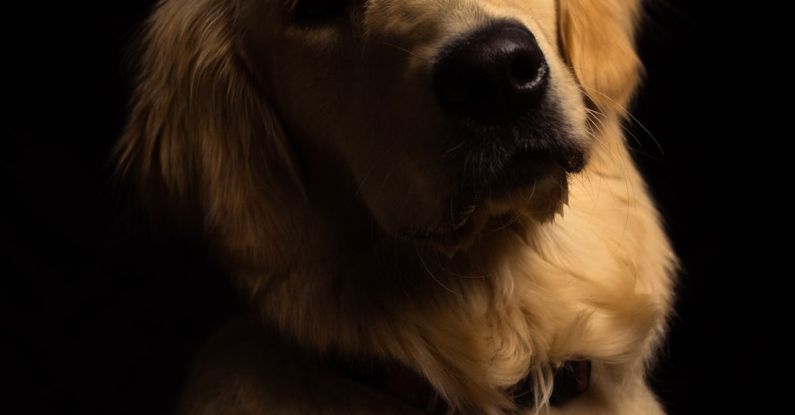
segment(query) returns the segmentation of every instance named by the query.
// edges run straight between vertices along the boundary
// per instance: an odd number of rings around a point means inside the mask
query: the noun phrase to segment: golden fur
[[[263,317],[231,323],[212,340],[198,362],[182,399],[183,414],[420,414],[392,397],[327,372],[314,358],[329,353],[396,361],[420,374],[455,411],[465,414],[507,414],[515,408],[507,389],[533,372],[539,404],[533,411],[555,414],[662,414],[644,376],[664,333],[671,304],[675,260],[649,196],[625,146],[621,122],[642,70],[632,43],[641,0],[369,0],[351,8],[345,21],[317,27],[294,26],[288,17],[291,2],[274,0],[163,0],[146,26],[139,78],[130,121],[118,147],[120,170],[135,183],[148,206],[163,208],[204,231]],[[405,230],[428,229],[444,220],[446,194],[456,179],[433,162],[446,148],[436,137],[440,115],[424,87],[430,61],[452,39],[500,17],[518,20],[532,30],[547,58],[551,72],[551,92],[560,103],[569,129],[589,151],[587,167],[569,179],[569,203],[553,220],[544,209],[544,183],[534,195],[485,202],[473,215],[473,231],[454,243],[431,244],[400,237]],[[593,383],[588,393],[561,407],[546,406],[552,367],[573,357],[593,360]],[[509,229],[483,230],[489,217],[509,213],[515,218]]]

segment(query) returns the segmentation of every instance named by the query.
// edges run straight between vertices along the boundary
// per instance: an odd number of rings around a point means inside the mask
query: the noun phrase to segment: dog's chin
[[[536,178],[526,185],[513,188],[496,189],[473,204],[461,209],[459,214],[450,221],[441,225],[421,230],[403,231],[402,236],[410,238],[449,257],[468,251],[486,237],[496,236],[501,233],[517,236],[526,243],[533,228],[554,221],[557,216],[562,216],[564,208],[568,203],[568,176],[563,170],[558,173]]]

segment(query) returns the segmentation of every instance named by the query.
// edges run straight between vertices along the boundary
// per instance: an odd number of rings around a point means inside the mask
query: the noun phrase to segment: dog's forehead
[[[522,16],[535,17],[541,20],[556,21],[557,0],[368,0],[364,6],[367,13],[374,18],[401,20],[412,20],[442,16],[446,16],[450,20],[473,20],[496,17],[501,18]]]
[[[404,39],[428,39],[443,41],[468,31],[474,30],[496,20],[515,20],[527,26],[546,47],[556,45],[557,21],[557,0],[370,0],[366,2],[364,16],[361,23],[364,27],[363,31],[367,37],[382,37]]]

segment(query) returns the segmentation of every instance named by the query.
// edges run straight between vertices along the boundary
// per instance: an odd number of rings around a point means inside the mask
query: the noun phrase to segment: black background
[[[0,372],[2,404],[25,409],[18,413],[142,414],[169,413],[193,352],[212,328],[239,308],[235,292],[200,244],[192,238],[151,230],[113,187],[108,152],[122,128],[130,83],[124,62],[125,48],[152,1],[115,0],[92,4],[57,6],[36,3],[23,10],[9,10],[3,36],[6,74],[2,153],[2,274],[0,281]],[[765,277],[761,268],[748,275],[742,259],[758,248],[744,236],[748,230],[738,218],[749,215],[743,202],[759,191],[744,172],[756,169],[750,150],[760,127],[751,114],[756,104],[747,94],[751,87],[736,80],[745,72],[737,57],[751,50],[751,42],[716,13],[710,2],[671,0],[651,4],[639,44],[647,69],[647,79],[632,111],[639,121],[629,126],[635,155],[666,218],[668,228],[684,266],[671,333],[652,381],[672,414],[712,412],[718,407],[735,407],[755,396],[743,385],[756,362],[740,344],[757,333],[758,325],[749,322],[748,304],[733,300],[738,294],[747,299],[751,294],[737,281]]]

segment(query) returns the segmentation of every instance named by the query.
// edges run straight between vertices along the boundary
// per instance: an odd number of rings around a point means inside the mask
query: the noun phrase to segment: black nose
[[[549,69],[534,36],[523,26],[517,23],[501,22],[481,29],[455,42],[441,54],[434,70],[434,88],[439,103],[444,110],[450,114],[480,123],[509,123],[536,109],[547,88]]]

